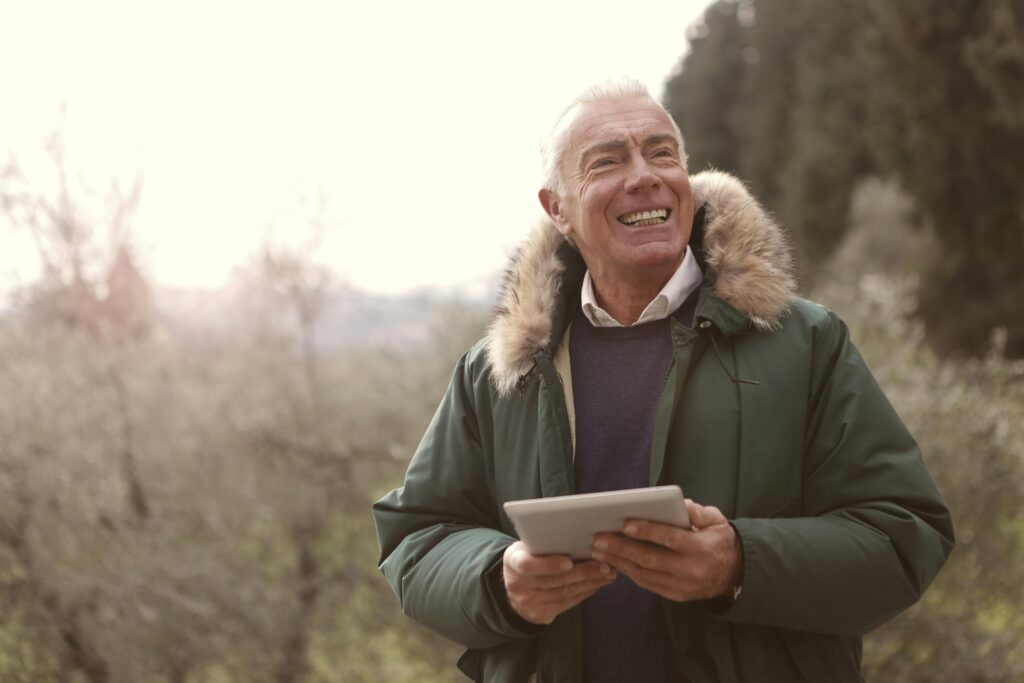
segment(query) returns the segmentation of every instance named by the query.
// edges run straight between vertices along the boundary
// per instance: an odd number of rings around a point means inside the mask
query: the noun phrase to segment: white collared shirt
[[[677,310],[687,298],[703,282],[703,275],[690,249],[687,247],[683,261],[661,290],[647,306],[633,326],[666,318]],[[581,294],[581,305],[584,314],[594,327],[624,327],[597,304],[589,269],[584,276]]]

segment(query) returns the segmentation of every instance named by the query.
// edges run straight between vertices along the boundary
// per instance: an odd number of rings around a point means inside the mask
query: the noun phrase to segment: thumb
[[[718,524],[728,523],[726,519],[719,509],[713,506],[704,506],[687,499],[686,502],[687,509],[690,519],[691,525],[697,528],[702,528]]]

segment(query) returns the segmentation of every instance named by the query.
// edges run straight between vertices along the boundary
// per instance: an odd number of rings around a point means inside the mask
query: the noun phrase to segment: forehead
[[[643,98],[622,100],[607,100],[582,104],[574,115],[568,131],[568,142],[567,149],[571,156],[580,154],[591,145],[616,141],[633,142],[638,145],[649,136],[665,134],[675,137],[674,130],[664,110],[653,101]]]

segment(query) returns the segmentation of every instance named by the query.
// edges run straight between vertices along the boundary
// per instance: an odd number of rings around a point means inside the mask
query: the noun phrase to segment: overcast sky
[[[134,227],[145,267],[158,283],[191,286],[218,286],[266,240],[293,244],[307,236],[302,197],[324,196],[329,229],[319,256],[352,285],[387,294],[424,286],[444,288],[477,286],[502,268],[505,258],[540,210],[536,200],[538,143],[555,113],[587,83],[627,73],[643,80],[656,96],[686,49],[685,28],[698,18],[709,0],[517,2],[434,2],[64,2],[4,2],[0,14],[0,155],[13,154],[31,177],[46,178],[43,139],[61,124],[70,171],[100,192],[116,177],[125,185],[141,174],[144,186]],[[28,236],[0,224],[0,288],[31,280],[37,267]]]

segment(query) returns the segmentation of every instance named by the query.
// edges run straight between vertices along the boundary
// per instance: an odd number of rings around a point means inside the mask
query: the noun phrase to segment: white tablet
[[[535,555],[564,554],[576,559],[590,559],[593,535],[600,532],[621,533],[625,520],[631,518],[644,519],[686,528],[690,526],[682,492],[678,486],[672,485],[506,502],[503,508],[513,523],[520,538]]]

